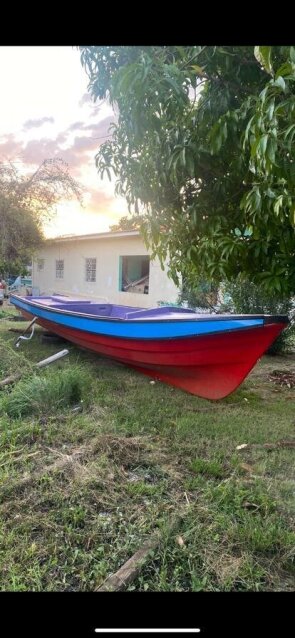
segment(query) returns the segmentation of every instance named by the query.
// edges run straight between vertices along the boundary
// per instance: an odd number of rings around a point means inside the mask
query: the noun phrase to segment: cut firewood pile
[[[292,371],[274,370],[269,376],[269,380],[274,382],[275,384],[288,387],[290,389],[294,387],[295,387],[295,370],[293,373]]]

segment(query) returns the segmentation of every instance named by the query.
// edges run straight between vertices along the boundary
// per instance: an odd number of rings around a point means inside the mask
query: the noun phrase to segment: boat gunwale
[[[163,318],[155,316],[154,318],[148,317],[141,318],[137,317],[133,318],[113,317],[93,314],[57,308],[38,302],[32,301],[28,298],[17,295],[11,295],[11,298],[19,300],[23,303],[27,303],[32,309],[37,308],[63,315],[84,318],[94,319],[98,321],[105,321],[113,323],[134,324],[139,322],[140,324],[157,322],[162,323],[181,323],[193,322],[197,323],[206,321],[210,322],[223,321],[242,321],[262,319],[264,323],[259,326],[242,326],[239,330],[257,327],[261,327],[270,323],[284,323],[287,325],[290,321],[287,315],[246,314],[242,315],[237,315],[231,314],[225,315],[204,315],[200,314],[198,317],[180,318]],[[221,331],[226,332],[236,330],[233,328]],[[111,304],[114,305],[121,305],[119,304]]]

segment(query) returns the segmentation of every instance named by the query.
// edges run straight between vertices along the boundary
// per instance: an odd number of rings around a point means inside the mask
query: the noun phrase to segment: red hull
[[[128,365],[141,372],[204,398],[217,400],[223,398],[234,391],[242,382],[261,356],[285,327],[283,323],[271,323],[258,327],[203,336],[184,338],[159,340],[125,339],[99,335],[73,329],[42,319],[38,319],[38,323],[47,329],[71,341],[84,348],[110,357]],[[23,311],[24,317],[33,318],[29,314]]]

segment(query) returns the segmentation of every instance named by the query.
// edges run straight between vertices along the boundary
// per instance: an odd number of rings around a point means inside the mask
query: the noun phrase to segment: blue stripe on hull
[[[192,320],[182,320],[160,321],[158,320],[146,321],[106,319],[92,318],[79,315],[67,314],[62,311],[57,312],[52,309],[48,310],[31,304],[19,299],[14,298],[10,301],[18,307],[33,315],[61,325],[90,333],[123,338],[140,339],[161,339],[226,332],[234,330],[249,328],[256,326],[261,326],[265,323],[262,318],[234,320],[228,319],[220,321]]]

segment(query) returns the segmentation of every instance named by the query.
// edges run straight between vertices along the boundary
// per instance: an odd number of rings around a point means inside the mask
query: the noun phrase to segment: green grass
[[[51,369],[36,373],[33,372],[30,377],[19,381],[15,386],[2,400],[0,404],[0,414],[6,414],[10,417],[14,418],[30,415],[46,415],[62,411],[68,406],[80,403],[87,403],[91,393],[92,380],[90,374],[81,366],[73,364],[56,371]]]
[[[207,478],[212,477],[218,479],[224,477],[225,473],[224,467],[221,462],[217,459],[210,460],[198,458],[193,461],[191,465],[191,469],[194,473],[199,474],[205,475]]]
[[[236,393],[219,402],[202,400],[159,382],[151,384],[149,378],[106,359],[68,345],[69,356],[38,372],[33,367],[34,363],[62,349],[64,345],[42,343],[40,328],[30,342],[22,343],[19,352],[14,349],[15,335],[7,330],[15,325],[4,318],[0,324],[0,372],[2,377],[22,370],[22,380],[0,392],[0,591],[91,591],[117,569],[158,530],[161,539],[158,548],[128,589],[132,591],[294,591],[295,448],[283,443],[295,441],[294,420],[294,389],[277,386],[268,379],[274,369],[295,369],[295,355],[263,359]],[[184,513],[182,520],[172,533],[168,523],[180,512]],[[247,447],[237,450],[245,442]]]

